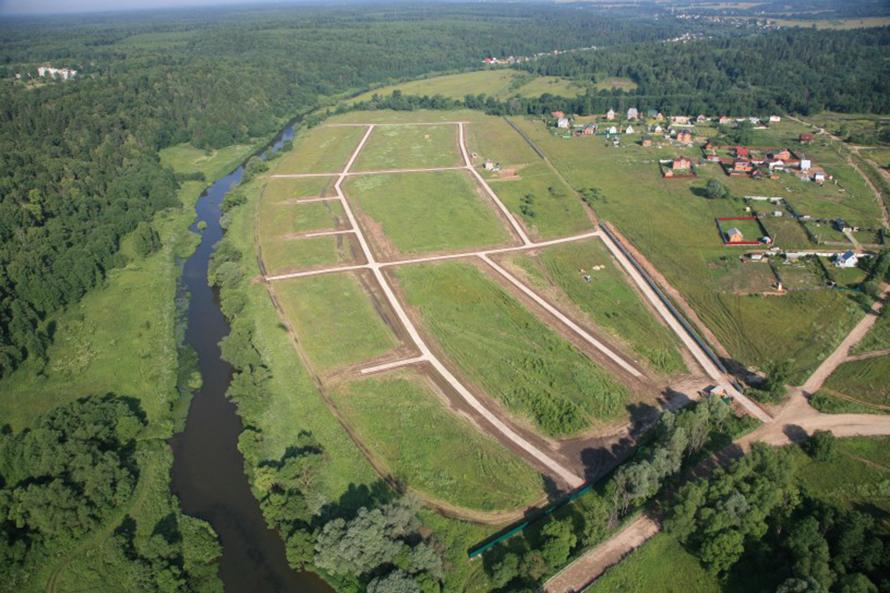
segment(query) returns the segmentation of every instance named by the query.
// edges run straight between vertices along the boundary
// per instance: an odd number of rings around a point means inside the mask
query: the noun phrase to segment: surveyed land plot
[[[355,381],[338,386],[333,395],[336,406],[354,428],[361,439],[399,480],[431,497],[457,506],[484,511],[510,510],[532,503],[543,494],[541,478],[533,469],[491,437],[481,432],[467,420],[446,409],[431,381],[413,371],[403,369],[391,375]]]
[[[332,176],[319,176],[317,177],[289,178],[268,178],[262,189],[261,199],[263,203],[286,204],[294,204],[304,200],[308,200],[326,197],[332,197],[336,195],[332,187],[336,178]]]
[[[548,247],[535,254],[517,254],[506,258],[526,274],[533,286],[537,286],[559,303],[566,302],[580,310],[594,325],[604,330],[614,339],[624,343],[657,372],[668,374],[683,372],[687,370],[679,351],[680,345],[675,335],[657,320],[615,265],[607,250],[597,238],[575,243]]]
[[[375,171],[401,169],[415,169],[458,166],[462,164],[458,147],[458,129],[456,125],[448,124],[426,125],[415,125],[383,126],[376,127],[353,165],[353,171]]]
[[[352,177],[344,185],[344,191],[358,210],[377,251],[383,257],[396,254],[415,254],[434,251],[489,247],[509,242],[510,236],[492,204],[466,171],[438,171],[423,173],[407,173],[359,176]]]
[[[378,311],[371,296],[363,289],[360,275],[351,273],[340,273],[285,280],[275,284],[275,293],[287,318],[306,354],[315,368],[322,372],[326,372],[381,356],[399,345],[399,340]]]
[[[301,129],[294,140],[294,149],[285,153],[273,162],[269,174],[292,174],[337,172],[341,170],[364,133],[361,128],[320,126],[312,128]]]
[[[629,390],[541,321],[476,267],[469,263],[446,262],[397,268],[394,274],[407,296],[407,303],[418,312],[423,324],[445,353],[472,381],[479,385],[515,414],[531,422],[545,433],[554,436],[563,436],[622,419]]]
[[[884,406],[890,406],[890,356],[884,356],[859,360],[848,361],[840,365],[826,381],[825,386],[835,391],[844,393],[857,400],[867,404],[876,404]]]
[[[336,201],[319,201],[302,203],[280,202],[261,202],[259,206],[259,232],[261,236],[272,237],[289,237],[300,233],[348,228],[348,224],[341,204]]]
[[[267,275],[275,275],[316,268],[364,263],[359,246],[351,234],[293,238],[281,237],[259,237],[259,246],[263,263]]]
[[[846,294],[838,291],[816,291],[796,292],[780,297],[747,296],[728,289],[723,282],[729,274],[737,274],[739,248],[724,247],[714,222],[715,218],[744,214],[742,205],[726,200],[712,200],[705,197],[704,187],[710,177],[728,186],[734,195],[784,195],[785,175],[778,181],[729,178],[715,165],[701,165],[697,180],[666,180],[660,176],[654,161],[686,150],[668,146],[653,150],[634,145],[613,148],[596,138],[573,138],[568,140],[555,137],[539,122],[517,118],[516,122],[535,141],[572,185],[578,188],[596,187],[601,197],[593,201],[593,207],[599,216],[613,223],[625,236],[683,296],[702,320],[734,358],[747,365],[762,367],[775,358],[793,359],[794,379],[801,379],[816,366],[821,358],[831,352],[862,314],[861,308]],[[772,131],[784,137],[788,132]]]

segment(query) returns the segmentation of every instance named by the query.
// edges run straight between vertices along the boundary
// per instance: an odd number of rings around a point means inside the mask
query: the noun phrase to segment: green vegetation
[[[319,126],[313,128],[301,129],[295,137],[292,150],[284,153],[273,162],[270,174],[329,173],[340,173],[366,131],[363,127],[341,127]]]
[[[217,179],[234,170],[255,149],[253,144],[236,144],[217,149],[209,148],[199,149],[187,143],[171,146],[159,151],[159,156],[162,164],[172,169],[181,177],[194,176],[195,173],[200,173],[203,177],[200,181]]]
[[[354,171],[370,171],[409,168],[424,168],[456,166],[460,164],[460,155],[457,143],[457,125],[444,124],[434,125],[419,125],[408,125],[380,126],[375,128],[354,164]]]
[[[611,568],[588,589],[588,593],[704,593],[721,593],[722,589],[716,579],[703,568],[697,558],[685,550],[673,536],[663,533],[659,533],[615,567]]]
[[[335,399],[337,407],[355,427],[364,443],[389,466],[396,477],[410,487],[421,490],[430,496],[454,505],[484,510],[508,510],[530,504],[543,494],[541,480],[537,473],[502,445],[463,419],[447,411],[422,376],[403,373],[392,377],[354,381],[339,389]]]
[[[890,365],[888,357],[876,357],[867,359],[845,362],[834,371],[825,383],[826,388],[846,394],[850,397],[865,404],[874,404],[886,406],[890,406]]]
[[[860,342],[853,347],[852,352],[855,354],[886,349],[890,349],[890,312],[890,308],[885,307],[874,325]]]
[[[268,178],[263,185],[262,202],[275,204],[292,203],[296,200],[301,199],[335,196],[332,187],[336,177],[307,177],[305,178]],[[242,194],[241,190],[236,190],[229,194]]]
[[[605,248],[597,238],[588,241],[572,243],[545,248],[537,256],[515,256],[514,261],[540,285],[556,287],[596,325],[606,330],[616,339],[624,341],[654,369],[667,374],[685,371],[685,365],[678,351],[679,342],[669,329],[662,325],[644,305],[639,296],[618,269]]]
[[[547,94],[566,97],[573,97],[581,94],[586,90],[583,86],[571,80],[563,78],[551,76],[544,76],[542,77],[535,77],[517,89],[517,95],[524,97],[536,97]]]
[[[281,281],[275,285],[274,290],[286,317],[292,326],[300,343],[313,365],[322,371],[329,371],[341,366],[352,364],[380,356],[395,347],[399,342],[376,310],[357,276],[350,273],[327,274]]]
[[[373,221],[372,228],[382,228],[382,234],[373,233],[372,237],[378,250],[387,255],[396,253],[414,254],[423,252],[493,246],[507,242],[509,237],[487,196],[483,195],[467,172],[461,171],[440,171],[424,173],[358,176],[350,179],[344,187],[345,192],[361,211]]]
[[[407,296],[408,303],[420,312],[425,326],[436,339],[450,358],[477,383],[514,413],[526,417],[549,435],[565,435],[621,419],[629,394],[625,388],[535,317],[523,306],[470,264],[448,262],[434,265],[407,266],[398,269],[395,274]]]
[[[597,90],[605,90],[620,89],[628,92],[635,91],[638,85],[631,79],[623,77],[616,77],[608,77],[597,81],[594,86]]]
[[[514,70],[508,69],[489,69],[427,78],[381,87],[355,97],[349,102],[358,102],[370,100],[374,95],[382,96],[389,95],[395,92],[400,92],[404,95],[426,95],[430,96],[439,95],[449,98],[460,99],[469,94],[475,94],[484,93],[491,96],[505,96],[511,88],[511,84],[520,74]]]
[[[283,238],[295,233],[314,231],[332,230],[345,225],[346,217],[341,204],[336,201],[328,201],[304,203],[277,203],[264,200],[261,204],[258,223],[260,236],[264,237],[268,240]]]

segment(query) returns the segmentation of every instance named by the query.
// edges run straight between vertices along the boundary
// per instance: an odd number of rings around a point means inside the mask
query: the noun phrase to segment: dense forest
[[[176,20],[149,15],[144,20],[108,19],[98,24],[62,21],[10,22],[0,28],[0,104],[0,348],[0,376],[7,374],[27,356],[41,359],[51,332],[44,323],[49,314],[76,301],[122,261],[116,256],[121,238],[160,209],[173,205],[177,179],[159,164],[157,149],[184,142],[210,149],[270,136],[284,121],[316,106],[327,95],[359,89],[391,79],[417,76],[430,71],[472,67],[487,55],[529,54],[543,50],[644,41],[668,36],[678,25],[652,20],[631,23],[590,10],[572,10],[551,6],[446,6],[350,8],[239,12],[183,12]],[[33,80],[38,65],[45,63],[76,68],[80,73],[75,80],[50,82]]]

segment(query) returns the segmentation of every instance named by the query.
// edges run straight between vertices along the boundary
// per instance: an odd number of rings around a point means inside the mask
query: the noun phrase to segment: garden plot
[[[389,376],[354,381],[338,386],[333,395],[336,406],[374,456],[378,458],[398,480],[433,498],[466,508],[487,511],[509,510],[530,504],[543,495],[541,476],[493,438],[481,432],[466,419],[448,411],[433,382],[415,371],[404,370]]]
[[[309,361],[319,371],[326,372],[381,356],[399,346],[399,340],[381,312],[382,306],[376,303],[362,284],[367,280],[358,274],[348,273],[337,273],[285,280],[275,284],[275,294]]]
[[[354,164],[353,171],[369,171],[460,166],[462,162],[458,146],[458,126],[453,124],[418,125],[382,125],[376,127],[367,141]]]
[[[313,128],[301,129],[294,140],[294,148],[271,162],[270,174],[332,173],[341,171],[366,131],[363,127],[318,126]]]
[[[466,375],[514,413],[525,418],[547,434],[561,436],[627,419],[625,407],[629,394],[626,388],[531,313],[520,303],[471,264],[448,262],[431,265],[404,266],[396,270],[395,276],[407,296],[408,304],[418,313],[423,324],[445,353]]]
[[[387,174],[351,177],[344,186],[345,192],[358,211],[367,234],[371,237],[377,252],[382,256],[487,247],[505,243],[511,240],[505,226],[488,197],[481,194],[480,189],[466,171],[439,171],[435,172]]]

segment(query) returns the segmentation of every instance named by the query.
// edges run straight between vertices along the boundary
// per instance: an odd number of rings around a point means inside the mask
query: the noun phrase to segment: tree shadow
[[[336,502],[331,502],[322,506],[312,519],[312,526],[318,529],[331,520],[340,518],[348,521],[355,517],[359,510],[363,507],[371,509],[389,503],[396,499],[401,493],[396,490],[389,484],[383,480],[378,480],[370,485],[362,484],[357,485],[352,483]]]
[[[808,440],[809,436],[805,429],[804,429],[798,425],[792,424],[788,424],[783,427],[783,433],[788,437],[791,442],[800,444]]]

